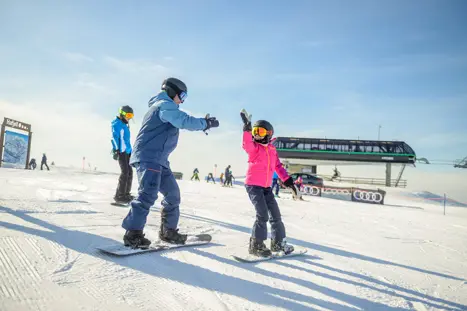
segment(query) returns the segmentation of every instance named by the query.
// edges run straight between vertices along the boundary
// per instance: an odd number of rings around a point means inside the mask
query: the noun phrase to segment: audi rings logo
[[[304,186],[303,188],[303,192],[306,194],[314,196],[320,196],[320,188],[315,186]]]
[[[351,193],[349,189],[330,188],[323,188],[323,192],[324,194],[341,195],[350,195]]]
[[[380,203],[382,202],[384,198],[382,194],[378,192],[374,192],[359,190],[354,190],[353,195],[355,199],[355,200],[359,201],[375,203]]]

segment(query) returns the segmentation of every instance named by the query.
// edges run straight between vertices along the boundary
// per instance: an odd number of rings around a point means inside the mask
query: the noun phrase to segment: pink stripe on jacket
[[[247,171],[245,184],[252,186],[270,187],[272,182],[273,173],[275,170],[282,181],[288,180],[289,176],[283,166],[278,157],[275,146],[270,143],[265,146],[253,141],[252,136],[250,132],[243,132],[243,149],[248,153],[248,171]]]

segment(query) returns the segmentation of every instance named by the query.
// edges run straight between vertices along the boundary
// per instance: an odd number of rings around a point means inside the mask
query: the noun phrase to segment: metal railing
[[[357,184],[364,184],[373,185],[386,186],[386,179],[382,178],[375,178],[355,177],[337,177],[332,180],[336,181]],[[396,179],[391,179],[391,187],[395,187],[406,188],[407,186],[407,180],[403,179],[398,180]],[[324,179],[325,180],[331,181],[332,177],[331,175],[317,175],[320,177]]]

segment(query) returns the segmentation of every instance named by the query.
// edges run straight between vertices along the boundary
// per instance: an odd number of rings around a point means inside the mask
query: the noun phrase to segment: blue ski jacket
[[[117,117],[111,122],[112,136],[112,144],[113,150],[116,150],[122,153],[124,152],[128,154],[132,154],[132,149],[130,141],[130,131],[128,125],[121,120],[121,119]]]
[[[168,168],[171,166],[168,160],[169,155],[174,151],[178,143],[179,133],[179,129],[185,129],[193,131],[206,129],[207,125],[205,118],[198,118],[191,116],[180,110],[178,105],[169,97],[165,91],[162,91],[150,99],[148,104],[149,108],[143,119],[141,128],[136,138],[132,155],[130,160],[130,164],[144,162],[161,165]]]

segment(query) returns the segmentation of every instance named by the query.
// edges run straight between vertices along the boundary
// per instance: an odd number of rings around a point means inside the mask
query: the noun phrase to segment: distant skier
[[[280,191],[279,179],[278,174],[274,171],[273,175],[272,184],[272,189],[275,193],[275,197],[279,197],[279,189]]]
[[[136,139],[130,163],[136,168],[140,185],[138,195],[131,203],[131,208],[121,225],[126,231],[123,239],[125,245],[135,248],[147,248],[152,242],[145,237],[143,232],[150,209],[158,197],[160,191],[163,195],[159,238],[165,242],[177,244],[184,244],[187,238],[187,234],[180,234],[177,229],[179,218],[180,191],[175,178],[170,168],[168,157],[177,146],[179,134],[179,129],[186,129],[194,131],[203,131],[220,126],[219,122],[215,117],[195,118],[180,110],[179,105],[185,101],[187,96],[187,86],[177,78],[169,78],[163,81],[160,92],[149,100],[149,109],[143,119],[142,125]]]
[[[298,188],[299,190],[302,189],[303,183],[303,179],[299,174],[296,180],[295,179],[295,184]]]
[[[191,180],[196,179],[194,180],[200,181],[199,176],[199,171],[196,167],[194,171],[193,172],[193,176],[192,174]]]
[[[130,159],[132,151],[130,140],[130,131],[128,123],[134,116],[133,109],[129,106],[124,106],[119,109],[119,115],[111,122],[112,136],[112,142],[113,152],[117,159],[118,160],[121,171],[114,199],[118,203],[129,203],[133,198],[130,193],[132,186],[133,174],[133,170],[130,164]]]
[[[231,169],[230,171],[231,165],[228,165],[225,170],[224,174],[225,178],[225,181],[224,186],[229,186],[229,183],[231,186]]]
[[[29,163],[29,169],[35,170],[37,165],[36,162],[35,158],[32,158]]]
[[[231,187],[233,187],[233,181],[235,181],[235,177],[233,175],[232,171],[230,171],[230,182],[229,182]]]
[[[249,245],[249,253],[262,257],[266,257],[271,255],[271,251],[289,253],[293,252],[294,247],[286,243],[286,236],[285,227],[282,221],[279,207],[272,192],[271,185],[271,177],[275,171],[289,189],[290,187],[296,197],[298,194],[298,190],[295,186],[293,180],[287,173],[278,157],[276,149],[271,142],[272,137],[274,133],[273,126],[268,122],[264,120],[257,120],[252,128],[251,117],[244,108],[240,114],[244,124],[243,129],[243,149],[248,153],[248,169],[245,182],[247,193],[256,210],[256,220],[253,227],[252,234]],[[269,219],[271,226],[271,250],[267,248],[264,242],[267,238],[267,222]]]
[[[43,170],[43,166],[45,165],[48,171],[50,171],[49,167],[47,163],[47,157],[45,153],[44,152],[42,157],[41,164],[41,170]]]
[[[338,170],[336,165],[333,171],[334,171],[333,177],[332,175],[331,180],[332,181],[335,179],[339,178],[341,176],[339,171]]]
[[[224,185],[224,173],[221,173],[220,176],[220,182],[223,187]]]
[[[233,174],[231,170],[229,172],[229,176],[227,184],[227,186],[233,187],[233,180],[235,180],[235,176],[234,178]]]
[[[215,184],[215,180],[212,173],[208,173],[207,180],[208,184],[210,180],[211,181]]]

